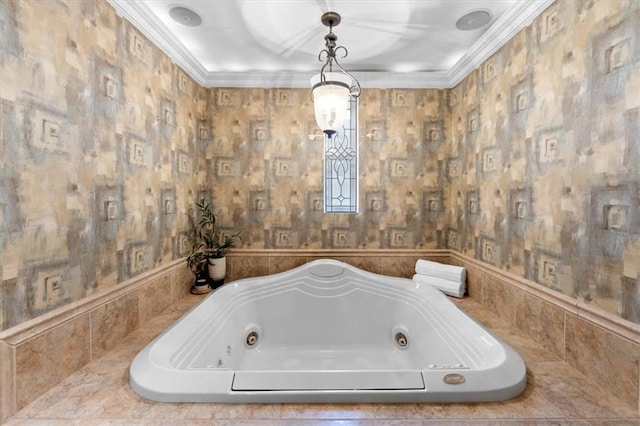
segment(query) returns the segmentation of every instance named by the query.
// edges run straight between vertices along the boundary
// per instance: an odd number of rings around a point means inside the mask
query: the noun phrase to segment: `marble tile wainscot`
[[[480,303],[505,320],[519,332],[553,353],[565,362],[587,376],[601,383],[603,388],[610,390],[631,408],[640,412],[640,325],[622,319],[580,300],[569,297],[546,287],[452,250],[449,263],[467,267],[467,286],[469,297]]]
[[[416,260],[422,258],[466,267],[469,298],[488,308],[515,328],[580,372],[599,381],[634,409],[640,411],[639,384],[640,326],[616,317],[599,309],[497,268],[451,250],[265,250],[235,249],[228,254],[227,281],[280,272],[318,258],[335,258],[372,272],[407,277],[412,276]],[[109,290],[0,333],[0,421],[4,420],[88,362],[107,351],[123,337],[189,292],[192,275],[182,260],[176,260]],[[38,353],[37,360],[30,357]],[[46,355],[40,348],[47,348]]]
[[[114,347],[126,336],[189,293],[193,275],[182,258],[163,265],[105,290],[6,330],[0,333],[0,423],[91,361]]]

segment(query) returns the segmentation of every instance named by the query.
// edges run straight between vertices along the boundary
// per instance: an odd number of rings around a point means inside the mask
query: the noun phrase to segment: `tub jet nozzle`
[[[407,347],[408,343],[408,339],[405,334],[401,332],[397,332],[395,335],[395,340],[399,347],[403,348]]]
[[[247,347],[251,348],[252,347],[256,345],[258,340],[258,333],[254,331],[251,331],[246,337],[245,343]]]

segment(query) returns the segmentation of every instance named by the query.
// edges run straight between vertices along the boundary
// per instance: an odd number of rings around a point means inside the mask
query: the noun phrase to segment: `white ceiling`
[[[322,64],[317,55],[324,47],[324,37],[329,31],[319,20],[323,12],[334,11],[342,15],[342,22],[334,29],[339,45],[345,46],[350,54],[339,62],[357,77],[363,87],[398,88],[444,88],[454,86],[479,65],[550,4],[554,0],[108,0],[124,18],[128,20],[201,85],[208,87],[309,87],[309,78],[318,72]],[[476,30],[464,31],[456,29],[456,21],[465,14],[477,10],[488,10],[493,17],[488,24]],[[201,16],[202,24],[198,26],[187,26],[172,19],[169,12],[175,6],[187,8]]]

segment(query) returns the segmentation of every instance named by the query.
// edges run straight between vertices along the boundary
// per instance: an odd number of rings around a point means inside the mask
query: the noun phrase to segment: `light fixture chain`
[[[336,53],[342,49],[344,53],[341,58],[346,58],[348,55],[348,51],[346,47],[342,46],[337,46],[337,35],[332,31],[333,25],[333,21],[329,21],[329,32],[325,37],[325,44],[326,48],[319,52],[318,58],[320,62],[325,62],[320,71],[320,81],[325,84],[326,80],[325,71],[328,65],[329,72],[333,72],[333,67],[334,61],[337,68],[350,77],[355,84],[350,87],[350,95],[357,98],[361,92],[361,88],[360,84],[356,78],[339,64]],[[323,54],[326,54],[326,61],[323,57]]]

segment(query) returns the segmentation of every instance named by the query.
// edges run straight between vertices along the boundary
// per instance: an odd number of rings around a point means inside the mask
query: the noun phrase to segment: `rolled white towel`
[[[418,274],[425,275],[452,281],[459,282],[464,284],[466,280],[466,268],[453,265],[449,265],[436,262],[420,259],[416,262],[415,271]]]
[[[465,283],[459,283],[452,281],[434,277],[430,276],[426,276],[421,274],[415,274],[412,278],[415,282],[432,286],[445,294],[455,297],[460,298],[464,296],[466,289]]]

